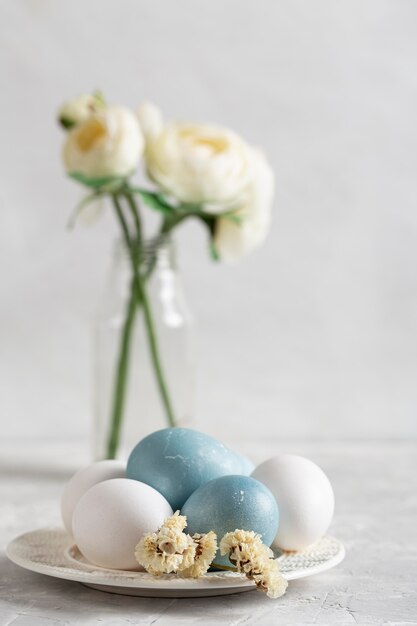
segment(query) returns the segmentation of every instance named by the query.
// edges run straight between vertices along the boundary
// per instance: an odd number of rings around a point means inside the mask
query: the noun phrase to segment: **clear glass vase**
[[[132,274],[131,263],[127,249],[120,241],[115,244],[112,267],[96,318],[94,333],[94,409],[93,452],[95,460],[116,457],[125,459],[137,442],[151,432],[169,425],[149,341],[149,332],[142,306],[137,303],[126,347],[126,320],[132,303]],[[147,241],[142,250],[141,273],[147,277],[145,286],[153,322],[156,347],[158,352],[160,369],[177,426],[191,426],[193,421],[194,374],[193,321],[184,297],[181,279],[176,265],[174,244],[171,239]],[[112,433],[118,439],[111,452],[109,444]],[[120,395],[121,367],[124,387]],[[127,347],[128,357],[121,365],[122,353],[125,357]],[[115,405],[118,401],[119,415],[115,415]],[[115,417],[120,421],[115,428]]]

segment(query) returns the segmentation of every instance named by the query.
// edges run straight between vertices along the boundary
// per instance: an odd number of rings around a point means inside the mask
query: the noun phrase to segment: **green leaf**
[[[167,215],[175,214],[175,208],[167,202],[161,194],[154,192],[149,192],[145,190],[139,188],[135,188],[129,187],[129,190],[139,194],[144,204],[153,209],[163,213]]]
[[[70,172],[69,175],[71,178],[84,185],[90,188],[97,189],[104,189],[108,191],[112,191],[117,189],[123,185],[125,181],[125,177],[117,176],[107,176],[95,178],[90,178],[79,172]]]
[[[69,130],[75,126],[75,122],[72,120],[64,116],[60,116],[58,119],[59,124],[66,130]]]
[[[196,212],[195,217],[201,220],[201,221],[207,228],[208,229],[210,238],[212,238],[214,235],[216,224],[216,217],[212,215],[208,214],[201,213],[197,214]]]
[[[226,213],[221,215],[221,218],[227,219],[229,221],[239,226],[241,225],[243,221],[243,217],[234,213]]]
[[[220,254],[219,253],[214,242],[215,230],[216,230],[217,216],[201,212],[194,215],[196,217],[205,225],[208,230],[209,234],[209,245],[210,255],[213,261],[217,262],[221,260]]]
[[[210,243],[210,254],[213,261],[218,262],[220,261],[220,256],[218,251],[213,240],[211,238]]]
[[[100,108],[105,108],[106,106],[106,101],[103,92],[99,89],[98,89],[93,92],[93,96]]]
[[[74,227],[77,219],[84,208],[91,202],[105,195],[101,192],[94,192],[81,200],[81,201],[75,208],[71,214],[67,224],[67,228],[72,230]]]
[[[203,210],[201,205],[193,204],[188,204],[182,203],[184,204],[180,204],[177,208],[178,211],[199,217],[206,215]]]

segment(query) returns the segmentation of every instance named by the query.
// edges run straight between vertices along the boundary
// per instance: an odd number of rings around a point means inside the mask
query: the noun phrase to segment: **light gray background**
[[[213,433],[251,438],[255,436],[368,438],[416,436],[417,297],[416,191],[417,147],[417,3],[411,0],[280,1],[266,0],[165,0],[66,0],[7,0],[0,3],[1,69],[0,120],[0,261],[1,437],[74,438],[88,434],[90,421],[90,324],[109,263],[109,252],[115,227],[109,215],[93,228],[67,233],[64,223],[81,192],[64,177],[59,158],[62,135],[54,123],[55,108],[67,97],[99,86],[111,100],[135,107],[146,98],[160,104],[168,117],[212,121],[231,126],[267,152],[277,175],[277,191],[272,232],[265,247],[235,268],[214,266],[206,255],[205,236],[196,225],[180,232],[181,260],[188,300],[198,320],[200,343],[199,420]]]

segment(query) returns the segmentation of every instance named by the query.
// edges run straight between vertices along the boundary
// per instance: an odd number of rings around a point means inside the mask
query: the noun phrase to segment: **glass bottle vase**
[[[147,434],[170,425],[150,347],[149,329],[146,323],[143,306],[139,303],[133,304],[131,263],[127,249],[120,241],[114,247],[113,262],[95,322],[94,337],[94,408],[93,453],[95,459],[113,458],[126,458],[135,444]],[[171,239],[148,241],[143,245],[140,272],[146,278],[145,287],[154,330],[155,344],[158,355],[160,370],[177,426],[192,426],[194,387],[193,321],[184,296],[181,279],[176,262],[174,245]],[[130,325],[126,338],[126,319],[134,306],[134,314],[130,316]]]

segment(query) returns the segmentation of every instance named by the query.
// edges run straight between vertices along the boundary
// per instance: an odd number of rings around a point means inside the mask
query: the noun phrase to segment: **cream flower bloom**
[[[204,205],[205,211],[216,214],[239,205],[252,178],[251,161],[251,149],[239,136],[229,129],[209,124],[198,124],[175,122],[164,125],[159,110],[151,104],[145,104],[139,111],[139,118],[146,137],[145,159],[149,176],[164,192],[171,195],[182,203]]]
[[[268,597],[275,599],[284,595],[288,586],[288,582],[282,575],[279,570],[277,562],[272,561],[270,564],[263,564],[263,566],[259,573],[255,571],[251,577],[254,581],[258,589],[266,593]]]
[[[65,128],[71,128],[86,120],[91,114],[105,108],[104,100],[97,94],[83,94],[64,103],[58,111],[58,119]]]
[[[146,144],[148,144],[162,132],[164,124],[161,112],[156,106],[151,103],[145,102],[140,107],[138,111],[138,116],[140,124],[146,140]]]
[[[135,551],[135,557],[139,564],[141,565],[150,573],[157,576],[166,573],[176,572],[180,565],[183,559],[182,554],[175,552],[166,553],[159,548],[158,541],[158,537],[157,533],[149,533],[143,537],[137,545]]]
[[[164,573],[177,572],[191,567],[194,563],[197,549],[197,545],[194,541],[191,536],[182,532],[186,524],[186,517],[179,515],[178,510],[174,515],[168,518],[157,532],[144,535],[135,548],[135,556],[137,561],[141,565],[150,573],[157,575]]]
[[[109,176],[127,176],[136,168],[144,148],[144,139],[136,116],[129,109],[119,106],[112,106],[93,113],[69,132],[64,147],[63,158],[66,169],[70,173],[80,173],[89,178],[97,178]]]
[[[257,589],[265,593],[272,598],[276,598],[284,594],[288,585],[287,580],[280,574],[278,562],[274,560],[272,550],[262,543],[260,535],[253,532],[238,529],[233,532],[227,533],[222,539],[220,543],[220,551],[222,555],[228,554],[230,562],[236,566],[237,571],[245,574],[247,578],[254,581]]]
[[[270,227],[274,189],[274,173],[263,155],[260,151],[252,150],[252,165],[253,175],[252,180],[247,190],[244,203],[234,214],[235,221],[228,217],[219,217],[216,222],[214,236],[214,245],[221,259],[233,263],[262,244],[267,236]]]
[[[186,516],[181,515],[177,509],[174,514],[165,520],[162,528],[167,528],[181,532],[184,530],[187,524],[187,520]]]
[[[199,578],[207,572],[213,560],[217,550],[217,535],[212,531],[205,534],[195,534],[191,536],[183,532],[186,525],[186,517],[179,515],[178,510],[173,516],[169,517],[158,531],[144,535],[137,545],[135,551],[136,560],[150,573],[157,576],[166,573],[175,573],[185,578]],[[249,579],[254,581],[257,589],[265,593],[272,598],[276,598],[284,594],[288,583],[279,571],[278,562],[274,560],[272,550],[262,543],[260,535],[252,531],[237,529],[224,535],[220,543],[220,551],[222,555],[228,554],[230,562],[236,567],[236,571],[242,573]]]
[[[175,574],[179,569],[190,567],[194,561],[196,550],[196,546],[191,537],[182,533],[179,533],[170,529],[166,529],[161,532],[146,534],[138,543],[135,550],[135,556],[137,561],[141,565],[150,573],[157,575],[174,572]]]
[[[261,536],[253,531],[248,531],[240,529],[236,529],[235,531],[231,532],[225,534],[221,540],[220,545],[220,552],[222,556],[226,555],[228,553],[243,544],[249,545],[260,542],[261,544]]]
[[[198,578],[204,575],[208,570],[213,560],[217,550],[217,535],[212,531],[202,535],[195,533],[192,538],[196,546],[195,558],[193,564],[186,568],[181,568],[180,573],[182,577]]]

